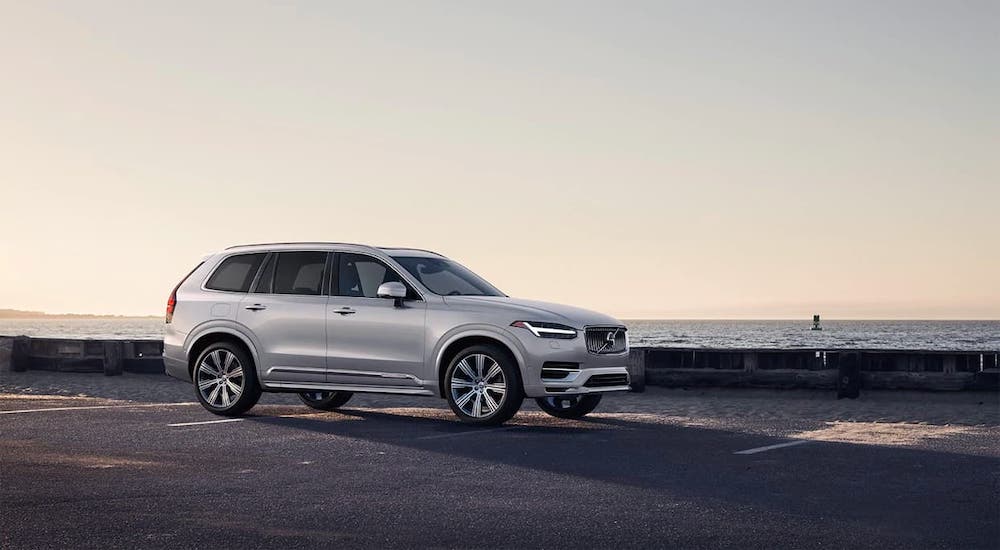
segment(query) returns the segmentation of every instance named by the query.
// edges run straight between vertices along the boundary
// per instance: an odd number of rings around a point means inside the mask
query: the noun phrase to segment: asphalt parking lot
[[[77,374],[65,392],[52,374],[5,374],[0,393],[0,548],[263,547],[637,547],[998,548],[1000,541],[1000,415],[996,395],[878,394],[853,402],[837,401],[823,392],[758,392],[657,390],[608,398],[593,418],[585,421],[558,420],[529,405],[504,428],[476,429],[457,423],[440,400],[357,396],[342,412],[317,412],[300,405],[292,395],[269,396],[245,418],[230,422],[201,410],[187,385],[146,375],[110,379]]]

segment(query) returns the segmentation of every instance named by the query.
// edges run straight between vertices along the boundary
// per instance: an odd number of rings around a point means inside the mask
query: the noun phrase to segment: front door
[[[424,362],[425,324],[426,303],[410,287],[408,298],[398,307],[392,299],[377,297],[377,287],[385,282],[396,281],[406,283],[395,271],[380,260],[368,255],[352,253],[338,253],[335,262],[336,266],[327,313],[327,381],[331,383],[371,386],[419,387],[427,376]]]
[[[326,367],[326,311],[328,299],[324,291],[328,253],[315,251],[291,251],[271,254],[254,288],[242,301],[237,315],[238,321],[249,328],[256,336],[262,381],[266,383],[324,382]]]

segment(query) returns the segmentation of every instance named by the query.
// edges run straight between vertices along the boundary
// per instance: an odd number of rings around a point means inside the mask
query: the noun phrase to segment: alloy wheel
[[[478,353],[467,356],[461,360],[453,370],[450,382],[451,394],[453,401],[464,414],[474,418],[487,418],[496,413],[501,407],[506,397],[507,391],[507,380],[499,363],[491,357],[485,354]]]
[[[200,394],[207,404],[213,407],[224,409],[231,407],[243,393],[246,381],[242,365],[236,356],[225,349],[216,349],[205,356],[198,368],[196,380]]]

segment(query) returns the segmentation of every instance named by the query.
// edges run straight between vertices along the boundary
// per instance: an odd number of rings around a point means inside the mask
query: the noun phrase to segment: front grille
[[[623,353],[626,349],[626,329],[623,327],[599,327],[597,328],[587,328],[585,334],[586,342],[588,351],[592,353],[602,354]]]
[[[606,387],[623,386],[628,385],[628,374],[599,374],[590,377],[585,384],[585,387]]]

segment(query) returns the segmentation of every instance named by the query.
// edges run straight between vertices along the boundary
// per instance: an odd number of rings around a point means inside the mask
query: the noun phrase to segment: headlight
[[[539,322],[516,321],[510,326],[527,329],[537,337],[543,338],[572,339],[577,336],[577,330],[571,327],[557,323]]]

